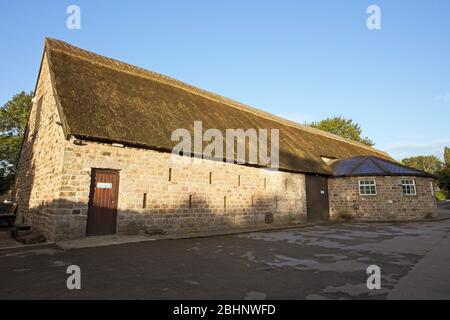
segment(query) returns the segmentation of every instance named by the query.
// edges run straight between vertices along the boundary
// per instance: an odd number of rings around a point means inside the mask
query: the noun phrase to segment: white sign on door
[[[112,183],[97,183],[97,188],[100,189],[111,189],[112,187]]]

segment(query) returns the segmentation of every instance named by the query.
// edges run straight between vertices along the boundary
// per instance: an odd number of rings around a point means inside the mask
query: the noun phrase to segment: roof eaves
[[[407,174],[403,173],[359,173],[355,174],[351,174],[333,175],[332,178],[338,178],[355,177],[359,177],[378,176],[382,176],[386,177],[387,176],[408,177],[426,177],[436,179],[436,176],[427,173],[423,174],[417,173],[418,174],[410,173]]]
[[[411,175],[422,176],[426,176],[431,177],[435,179],[436,177],[436,176],[432,174],[425,171],[410,167],[403,164],[399,162],[395,162],[395,166],[396,165],[403,168],[408,169],[416,172]],[[381,162],[377,159],[373,159],[376,160],[377,162]],[[379,160],[386,161],[388,160],[381,159]],[[400,175],[402,175],[401,173]]]
[[[74,133],[72,136],[77,139],[99,143],[103,143],[108,144],[117,143],[127,147],[134,148],[150,150],[166,153],[172,153],[174,149],[170,148],[150,145],[144,143],[132,142],[125,140],[112,139],[108,138],[100,137],[95,137],[91,135],[79,134]],[[327,172],[324,169],[322,172],[299,170],[295,170],[283,167],[281,167],[274,169],[270,167],[246,162],[245,164],[235,163],[240,165],[253,167],[270,170],[276,170],[286,172],[301,174],[317,174],[330,177],[333,176],[332,171]],[[227,162],[226,158],[222,159],[212,158],[207,157],[206,159],[210,160],[223,162]],[[192,153],[191,156],[194,157],[203,157],[204,155],[200,154],[196,154]]]

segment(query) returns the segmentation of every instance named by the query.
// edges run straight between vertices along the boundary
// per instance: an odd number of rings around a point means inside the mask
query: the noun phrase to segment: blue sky
[[[450,146],[450,0],[382,1],[330,1],[213,1],[193,0],[176,1],[98,0],[94,1],[18,0],[12,1],[0,0],[0,105],[22,90],[33,90],[37,75],[45,36],[57,38],[92,51],[174,77],[180,80],[298,122],[317,120],[340,114],[361,124],[364,134],[374,140],[377,148],[387,151],[397,159],[418,154],[434,154],[441,157],[444,145]],[[366,26],[367,8],[371,3],[381,7],[381,30],[368,30]],[[81,30],[66,29],[67,8],[71,3],[81,7]]]

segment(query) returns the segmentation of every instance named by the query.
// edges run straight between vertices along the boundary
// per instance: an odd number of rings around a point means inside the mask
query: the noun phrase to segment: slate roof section
[[[225,129],[280,129],[280,169],[293,172],[333,174],[329,167],[320,157],[324,156],[339,159],[356,156],[373,156],[393,160],[389,155],[374,148],[287,120],[192,86],[172,78],[90,52],[58,40],[46,39],[45,51],[49,64],[56,99],[65,135],[89,140],[116,143],[142,148],[146,148],[169,152],[177,144],[171,140],[171,134],[175,129],[184,128],[193,132],[194,121],[202,121],[204,130],[211,128],[219,129],[225,135]]]
[[[330,163],[330,167],[333,171],[333,175],[337,177],[366,176],[414,176],[433,177],[431,174],[405,166],[396,162],[372,156],[358,156],[340,160],[335,160]]]

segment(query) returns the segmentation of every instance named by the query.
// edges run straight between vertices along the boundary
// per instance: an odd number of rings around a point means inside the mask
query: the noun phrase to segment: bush
[[[436,196],[436,200],[440,200],[439,201],[448,199],[450,198],[448,194],[446,194],[442,191],[436,191],[435,196]]]

